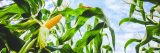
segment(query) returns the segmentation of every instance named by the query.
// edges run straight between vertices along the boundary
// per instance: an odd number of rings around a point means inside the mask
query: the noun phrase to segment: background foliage
[[[52,11],[50,11],[44,8],[45,4],[45,1],[43,0],[12,0],[15,2],[9,5],[0,8],[0,33],[0,49],[2,53],[10,52],[25,53],[32,52],[37,53],[49,53],[53,52],[60,53],[85,53],[83,52],[90,53],[100,53],[104,51],[101,49],[105,49],[107,53],[108,52],[112,52],[114,49],[112,48],[115,48],[115,37],[114,30],[110,27],[108,19],[106,17],[101,9],[97,7],[88,7],[81,4],[75,9],[73,9],[69,7],[64,8],[64,10],[60,10],[57,8],[61,7],[63,0],[58,0],[55,4],[54,10]],[[45,27],[43,27],[44,24],[53,17],[57,15],[61,13],[64,19],[62,22],[57,23],[57,25],[56,26],[52,28],[47,32],[48,29],[45,29]],[[102,45],[103,40],[102,40],[104,36],[108,36],[106,32],[105,34],[103,31],[104,28],[108,28],[111,33],[112,43],[113,44],[110,44]],[[87,31],[83,34],[78,34],[82,36],[77,42],[73,42],[73,36],[78,36],[74,33],[81,32],[79,29],[82,27],[86,27]],[[89,18],[94,18],[94,25],[89,24],[86,26],[84,26],[84,25]],[[51,37],[55,39],[54,41],[48,40],[49,37]],[[74,23],[74,25],[71,24]],[[65,24],[62,23],[64,22]]]
[[[30,52],[37,53],[113,53],[115,49],[115,36],[114,31],[110,25],[109,21],[105,15],[102,9],[98,7],[94,7],[86,6],[81,3],[76,7],[78,8],[72,8],[68,6],[65,6],[67,7],[62,6],[63,2],[66,2],[63,0],[58,0],[55,2],[52,1],[54,5],[54,9],[52,11],[48,10],[44,7],[45,5],[45,1],[43,0],[13,0],[12,4],[1,7],[0,8],[0,49],[2,53],[8,53],[12,52],[19,53],[26,53]],[[129,39],[126,43],[124,47],[125,52],[127,48],[127,47],[134,42],[135,42],[139,43],[135,46],[136,53],[142,53],[140,52],[150,53],[159,52],[160,49],[159,46],[160,41],[159,36],[160,29],[159,28],[159,21],[156,21],[155,18],[160,18],[154,13],[159,12],[159,7],[160,1],[158,0],[130,0],[134,2],[130,4],[130,9],[129,16],[126,18],[122,19],[119,23],[120,26],[126,22],[131,22],[140,24],[145,26],[145,33],[144,37],[140,39],[136,38]],[[55,26],[48,30],[43,25],[49,20],[60,14],[63,16],[60,22],[55,25]],[[149,15],[144,9],[144,2],[149,2],[154,4],[154,5],[150,10]],[[104,36],[107,36],[108,42],[110,37],[111,39],[111,43],[103,45],[102,44],[102,43],[107,40],[103,40]],[[135,11],[139,13],[142,19],[138,19],[134,17]],[[89,24],[85,25],[88,20],[89,22],[89,19],[94,19],[93,24]],[[78,36],[80,35],[82,37],[79,37],[78,41],[75,42],[73,38],[74,36]],[[84,31],[84,34],[82,34],[80,28],[83,28],[81,27],[85,27],[86,31]],[[152,46],[153,43],[151,42],[155,42],[158,44],[156,48]],[[111,35],[107,35],[110,33],[107,33],[103,30],[109,30]],[[49,38],[53,39],[55,40],[49,40],[51,39]],[[61,7],[64,7],[64,8],[61,9]],[[75,33],[80,33],[78,34]]]
[[[127,22],[131,22],[141,24],[145,26],[145,31],[146,29],[144,37],[141,39],[134,39],[136,38],[132,39],[129,39],[126,43],[124,47],[124,49],[125,51],[128,45],[134,42],[138,42],[138,43],[135,47],[136,53],[140,53],[142,52],[149,53],[153,53],[157,51],[158,53],[159,51],[159,42],[160,44],[159,39],[159,31],[160,33],[159,26],[159,21],[157,22],[155,18],[158,18],[159,20],[159,17],[157,17],[157,13],[155,16],[154,12],[155,14],[157,10],[158,13],[160,8],[159,7],[160,1],[156,0],[155,1],[151,0],[133,0],[133,2],[130,6],[130,8],[129,17],[127,18],[122,19],[119,23],[120,26],[121,24]],[[143,4],[144,6],[144,2],[150,2],[154,4],[154,6],[150,8],[150,12],[149,14],[145,12],[147,11],[144,10]],[[133,15],[135,11],[136,11],[141,14],[142,18],[141,16],[142,20],[140,20],[136,18],[133,17]],[[158,44],[157,47],[153,47],[153,46],[151,42],[156,42]]]

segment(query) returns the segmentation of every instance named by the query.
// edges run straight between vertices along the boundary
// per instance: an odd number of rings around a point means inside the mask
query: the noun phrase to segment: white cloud
[[[145,31],[145,26],[140,24],[132,23],[124,23],[124,24],[120,26],[122,30],[122,31],[126,32],[130,32],[135,33],[136,32],[140,32],[144,33]]]
[[[11,0],[3,0],[1,1],[0,2],[0,7],[2,7],[6,5],[8,5],[14,2]]]

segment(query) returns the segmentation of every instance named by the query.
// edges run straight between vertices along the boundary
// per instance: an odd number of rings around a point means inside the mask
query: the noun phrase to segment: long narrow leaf
[[[140,42],[142,40],[134,39],[130,39],[125,43],[124,50],[126,53],[126,49],[128,45],[134,42]]]
[[[135,4],[131,4],[129,15],[129,17],[133,17],[132,16],[136,8],[136,5]],[[134,3],[137,3],[137,0],[134,0]]]
[[[89,31],[85,32],[85,33],[82,39],[78,40],[74,48],[74,51],[78,52],[83,49],[83,47],[89,44],[92,39],[94,39],[98,34],[99,36],[100,29],[105,28],[108,26],[103,22],[98,24],[97,24],[95,28]]]
[[[94,38],[94,42],[95,50],[94,49],[95,53],[101,53],[101,49],[102,41],[102,35],[100,34],[98,35]]]
[[[61,6],[63,0],[58,0],[57,5],[57,6]]]
[[[115,34],[114,30],[110,27],[109,26],[110,33],[111,31],[112,42],[114,50],[115,50],[115,41],[116,37],[115,39]]]
[[[139,20],[135,18],[126,18],[122,19],[119,23],[119,25],[124,24],[122,23],[129,22],[138,23],[143,25],[148,24],[154,24],[156,23],[147,22]]]
[[[112,47],[109,45],[105,45],[102,47],[106,49],[106,53],[109,53],[109,51],[112,53],[113,53]]]

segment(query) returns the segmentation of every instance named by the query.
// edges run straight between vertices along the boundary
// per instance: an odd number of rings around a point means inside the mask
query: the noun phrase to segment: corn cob
[[[50,29],[58,23],[62,17],[62,15],[60,14],[58,15],[53,18],[51,18],[47,23],[46,21],[45,28],[46,26],[49,30]]]

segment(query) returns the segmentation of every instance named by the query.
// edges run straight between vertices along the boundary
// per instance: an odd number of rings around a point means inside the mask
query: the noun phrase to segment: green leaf
[[[136,53],[140,53],[139,52],[140,47],[146,44],[151,41],[152,37],[148,35],[146,35],[148,36],[141,41],[143,42],[140,42],[137,46],[136,44],[135,50],[136,48]]]
[[[95,15],[95,12],[92,12],[96,9],[89,9],[91,10],[87,10],[83,12],[82,16],[87,17],[91,17]]]
[[[24,14],[23,12],[22,17],[27,18],[29,18],[31,15],[30,9],[31,10],[29,3],[25,0],[13,0],[18,6],[20,8],[17,8],[24,11]]]
[[[159,47],[150,47],[146,48],[144,47],[143,46],[142,51],[145,51],[147,53],[154,53],[154,51],[159,51],[160,49]]]
[[[46,14],[50,14],[50,11],[46,9],[41,9],[41,11],[42,13],[48,15]]]
[[[112,42],[114,50],[115,50],[115,41],[116,37],[115,39],[115,34],[114,30],[110,27],[109,28],[110,33],[111,31]]]
[[[41,9],[41,12],[43,16],[41,18],[41,20],[47,21],[45,20],[49,19],[48,16],[50,13],[50,11],[46,9]]]
[[[78,15],[81,14],[80,16],[78,16],[78,20],[77,21],[76,24],[75,24],[76,26],[74,28],[68,29],[67,32],[62,37],[60,37],[60,41],[62,43],[70,39],[74,36],[74,34],[77,32],[77,30],[79,30],[81,28],[81,26],[83,26],[88,19],[91,18],[92,16],[94,16],[94,15],[99,15],[99,14],[102,14],[102,12],[98,12],[96,10],[100,8],[90,8],[90,9],[83,9],[83,10],[80,10],[80,13]],[[81,14],[82,11],[83,13]],[[77,10],[78,11],[78,10]],[[84,12],[83,11],[84,11]]]
[[[139,50],[141,45],[139,43],[138,46],[137,44],[135,48],[136,52],[137,53],[139,53]]]
[[[107,28],[108,27],[106,23],[104,22],[100,22],[102,23],[99,23],[95,26],[93,30],[98,30],[103,28]]]
[[[101,47],[106,49],[106,53],[109,53],[109,51],[112,53],[113,53],[112,47],[109,45],[105,45]]]
[[[29,3],[31,11],[33,15],[37,13],[38,13],[40,7],[41,8],[42,8],[44,4],[44,0],[28,0],[27,2]]]
[[[144,0],[142,1],[149,2],[155,4],[159,4],[160,6],[160,1],[158,0]]]
[[[139,53],[139,48],[144,45],[148,43],[152,40],[153,36],[151,32],[150,34],[150,30],[147,26],[146,30],[147,28],[147,35],[145,35],[145,39],[144,37],[141,42],[137,45],[136,44],[136,48],[134,49],[136,49],[136,53]]]
[[[30,41],[29,39],[29,42],[25,43],[25,44],[19,52],[20,53],[25,53],[32,47],[36,40],[37,39],[34,39]]]
[[[90,45],[90,53],[93,53],[93,47],[92,49],[93,41],[91,41],[89,47]]]
[[[65,22],[67,30],[71,28],[71,23],[75,18],[77,23],[77,21],[79,16],[86,10],[88,9],[82,8],[73,9],[71,8],[66,8],[66,9],[60,12],[65,18],[66,19]],[[58,13],[57,12],[57,14],[58,14]]]
[[[94,49],[95,53],[101,53],[101,49],[102,41],[102,35],[100,34],[98,35],[94,38],[94,42],[95,50]]]
[[[154,35],[159,36],[160,35],[159,31],[160,33],[160,29],[158,25],[154,25],[156,26],[147,26],[148,33],[150,33],[150,35]]]
[[[30,6],[31,11],[34,15],[35,14],[38,12],[38,0],[29,0],[27,1]]]
[[[15,13],[7,13],[1,16],[1,21],[0,19],[1,23],[2,24],[6,25],[10,24],[11,20],[8,20],[12,17],[14,17]]]
[[[65,33],[65,28],[61,22],[59,24],[61,35]]]
[[[160,48],[152,48],[154,47],[151,48],[150,46],[149,49],[145,52],[150,53],[154,53],[155,50],[160,50]]]
[[[85,49],[86,47],[86,53],[90,53],[89,47],[86,45]]]
[[[14,25],[8,25],[7,27],[11,29],[30,29],[28,28],[32,29],[36,28],[34,29],[37,29],[37,26],[39,29],[40,26],[37,22],[36,20],[29,20],[23,23],[19,23]],[[33,27],[34,27],[34,28],[31,28]]]
[[[65,15],[65,17],[68,21],[71,17],[69,16],[73,16],[78,17],[78,16],[83,14],[84,12],[85,11],[90,9],[86,8],[80,8],[74,9],[67,7],[69,8],[66,8],[62,11],[56,13],[61,13],[64,17]]]
[[[23,13],[25,11],[19,10],[19,9],[17,5],[15,4],[13,4],[9,6],[4,8],[5,9],[0,10],[0,15],[1,21],[4,20],[9,20],[9,18],[17,14],[18,14],[18,15]]]
[[[9,6],[4,8],[5,9],[0,10],[1,14],[2,12],[5,13],[3,12],[15,13],[23,13],[25,11],[19,10],[19,7],[15,4],[13,4]]]
[[[61,50],[60,48],[60,52],[63,53],[75,53],[72,49],[69,44],[65,44],[62,48]]]
[[[55,46],[46,46],[47,50],[48,48],[51,52],[62,49]]]
[[[112,26],[111,28],[108,20],[101,9],[99,8],[97,8],[92,11],[95,11],[99,13],[95,13],[96,17],[97,18],[98,18],[103,21],[107,24],[107,27],[109,27],[109,31],[111,32],[112,42],[114,50],[115,48],[115,34],[113,28],[112,30]]]
[[[20,39],[15,35],[13,35],[13,34],[8,28],[3,25],[0,24],[0,30],[1,38],[0,39],[5,40],[11,50],[19,51],[23,45],[24,43],[24,41]],[[15,44],[15,42],[16,42],[16,43]]]
[[[92,28],[92,27],[89,23],[87,26],[87,31],[91,30]]]
[[[160,48],[158,47],[150,47],[151,49],[156,50],[160,50]]]
[[[72,49],[70,45],[68,44],[63,44],[65,45],[53,46],[46,46],[46,48],[53,52],[53,51],[60,50],[61,53],[75,53]]]
[[[36,15],[36,19],[40,21],[43,20],[42,17],[43,13],[42,15],[42,11],[39,11],[37,17]]]
[[[154,48],[150,48],[150,46],[148,50],[146,50],[146,53],[154,53]]]
[[[85,33],[82,39],[81,39],[77,41],[75,47],[74,46],[74,51],[78,52],[82,50],[84,46],[88,45],[92,39],[93,39],[97,36],[100,35],[100,31],[102,28],[106,28],[107,27],[105,23],[103,22],[98,24],[97,24],[95,28],[89,31],[85,32]]]
[[[24,0],[18,1],[20,0],[13,0],[18,6],[26,12],[29,12],[30,8],[30,6],[28,2]]]
[[[78,31],[80,27],[84,25],[84,24],[87,20],[89,18],[79,17],[78,21],[76,25],[76,27],[72,28],[67,30],[65,34],[61,37],[60,36],[60,40],[61,44],[66,41],[72,38],[73,36],[77,31],[77,29]]]
[[[146,21],[146,17],[145,12],[143,6],[143,1],[139,0],[138,0],[140,11],[140,12],[142,15],[143,20]],[[145,25],[146,25],[146,24],[145,23]]]
[[[159,5],[157,5],[153,6],[150,10],[150,16],[153,20],[153,13],[155,12],[155,8]]]
[[[99,22],[98,18],[95,18],[94,23],[94,28],[98,23]]]
[[[135,18],[126,18],[122,19],[119,23],[119,25],[120,25],[126,22],[131,22],[138,23],[143,25],[148,24],[146,25],[153,24],[157,24],[155,23],[147,22],[139,20]]]
[[[99,32],[100,31],[90,30],[92,31],[87,31],[84,35],[84,37],[76,42],[76,44],[74,48],[74,51],[78,52],[82,52],[81,51],[85,45],[86,47],[87,43],[88,45],[89,43],[92,39],[96,37],[97,34],[98,36]]]
[[[99,53],[97,52],[101,53],[101,49],[102,41],[102,35],[100,34],[98,35],[94,38],[94,43],[95,51],[94,49],[95,53]],[[96,25],[97,25],[99,21],[98,18],[95,18],[94,23],[94,27],[96,27]],[[102,25],[104,25],[103,23]]]
[[[129,17],[133,17],[132,16],[136,8],[136,5],[135,4],[131,4],[129,15]],[[137,3],[137,0],[134,0],[135,3]]]
[[[63,1],[64,0],[58,0],[57,3],[58,8],[60,5],[61,7],[61,5]]]
[[[43,0],[38,0],[38,2],[39,8],[44,7],[45,1]]]
[[[1,51],[1,53],[7,53],[7,49],[5,48],[4,47]]]
[[[125,43],[124,50],[126,53],[126,49],[128,45],[134,42],[141,42],[141,40],[135,39],[130,39]]]

